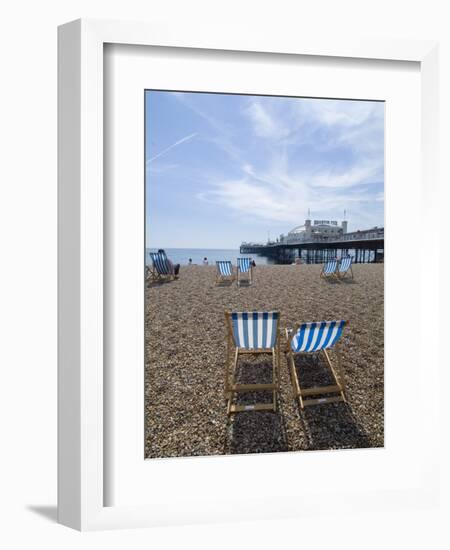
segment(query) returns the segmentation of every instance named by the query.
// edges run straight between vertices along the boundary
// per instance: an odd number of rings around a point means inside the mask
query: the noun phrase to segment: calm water
[[[177,248],[166,248],[165,250],[168,257],[174,264],[188,265],[190,257],[193,264],[202,264],[204,256],[208,259],[209,265],[215,265],[215,262],[221,260],[229,260],[236,266],[238,256],[239,257],[249,257],[254,259],[257,265],[266,265],[272,263],[270,259],[254,254],[252,255],[240,254],[238,249],[199,249]],[[149,252],[156,252],[156,249],[147,249],[146,254],[146,264],[151,266],[151,261]]]

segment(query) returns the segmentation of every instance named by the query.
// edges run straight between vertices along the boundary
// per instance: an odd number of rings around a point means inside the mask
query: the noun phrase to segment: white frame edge
[[[268,38],[254,30],[250,33],[234,28],[232,38],[225,27],[208,27],[201,35],[187,26],[164,26],[160,23],[125,22],[82,19],[60,26],[58,30],[58,371],[58,522],[80,530],[152,526],[167,523],[163,518],[150,518],[144,507],[108,508],[103,506],[103,165],[103,44],[108,43],[133,44],[307,55],[420,62],[422,86],[422,152],[423,158],[422,185],[433,188],[435,197],[438,189],[438,43],[433,41],[395,40],[375,40],[297,37]],[[421,307],[437,308],[437,287],[431,301]],[[434,239],[436,231],[430,223],[424,230]],[[437,488],[438,479],[430,475],[430,491]],[[424,208],[430,212],[434,205],[428,195]],[[437,451],[432,455],[437,461]]]

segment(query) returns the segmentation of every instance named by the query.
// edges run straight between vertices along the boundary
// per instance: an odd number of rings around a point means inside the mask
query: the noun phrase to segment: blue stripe
[[[248,316],[247,312],[243,312],[242,314],[243,324],[243,332],[244,338],[243,347],[245,348],[249,348],[248,326]]]
[[[320,342],[322,338],[324,330],[327,324],[325,321],[320,323],[320,326],[318,330],[318,336],[316,342],[311,351],[316,351],[322,348],[319,348]]]
[[[253,319],[253,337],[254,347],[257,348],[258,348],[258,312],[254,312],[252,313]]]

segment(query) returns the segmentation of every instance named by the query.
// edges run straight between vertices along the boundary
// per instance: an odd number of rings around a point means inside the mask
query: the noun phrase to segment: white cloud
[[[272,115],[263,106],[259,101],[255,100],[250,103],[250,104],[244,111],[244,112],[253,124],[253,131],[257,136],[270,139],[276,139],[276,140],[284,138],[290,133],[289,127],[283,124],[280,118]]]
[[[378,160],[368,160],[355,164],[344,171],[339,171],[331,169],[324,169],[309,176],[309,183],[314,187],[341,188],[347,188],[365,184],[378,183],[383,179],[382,166]]]
[[[242,142],[242,133],[191,103],[188,96],[181,94],[176,98],[208,122],[215,135],[202,137],[223,150],[230,160],[229,170],[224,174],[239,171],[242,176],[232,177],[211,174],[205,175],[206,190],[197,195],[199,199],[221,205],[240,218],[262,220],[286,225],[286,229],[303,222],[309,208],[315,217],[340,218],[345,208],[352,217],[352,227],[369,227],[379,222],[383,198],[378,186],[371,192],[369,184],[378,184],[384,180],[384,105],[379,103],[354,101],[301,99],[284,100],[276,98],[266,101],[256,98],[249,99],[241,113],[250,124],[253,135],[251,154],[246,141]],[[298,152],[312,150],[322,157],[311,162],[309,156],[302,158]]]
[[[344,210],[350,208],[355,212],[367,208],[367,201],[381,201],[382,193],[370,191],[370,184],[381,181],[373,179],[378,175],[378,163],[353,166],[350,170],[336,171],[324,169],[313,172],[306,170],[290,170],[284,154],[272,157],[269,171],[259,173],[254,166],[247,164],[241,166],[243,174],[240,179],[218,179],[209,185],[209,189],[198,197],[203,200],[216,203],[242,217],[286,224],[286,231],[292,226],[303,222],[309,208],[317,216],[328,218],[341,217]],[[370,215],[360,215],[360,222],[369,226],[375,224]],[[354,216],[354,222],[359,216]]]
[[[340,100],[314,100],[301,100],[293,104],[293,116],[297,130],[294,134],[294,140],[300,136],[305,140],[305,134],[310,137],[320,130],[325,133],[322,137],[321,149],[328,149],[344,145],[355,152],[368,154],[381,155],[383,146],[384,120],[384,104],[379,102]]]

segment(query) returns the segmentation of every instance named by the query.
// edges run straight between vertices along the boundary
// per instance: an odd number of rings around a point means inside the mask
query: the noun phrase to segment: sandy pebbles
[[[165,457],[368,447],[383,447],[384,435],[384,375],[383,270],[383,264],[360,264],[353,267],[355,282],[333,284],[319,279],[320,265],[283,266],[259,266],[255,269],[253,286],[240,288],[235,285],[220,288],[215,285],[215,267],[193,266],[182,267],[179,280],[146,287],[146,366],[145,371],[146,457]],[[239,310],[280,310],[282,327],[292,327],[296,322],[344,318],[350,323],[337,347],[346,379],[348,403],[323,404],[301,410],[294,400],[286,360],[282,354],[280,407],[278,412],[242,412],[228,419],[223,393],[225,350],[224,309]],[[327,383],[328,371],[312,359],[302,361],[299,376],[305,386]],[[270,376],[270,364],[251,361],[241,369],[242,381],[263,381]],[[255,396],[244,394],[239,398],[250,404]],[[333,361],[337,355],[333,350],[330,354]]]

